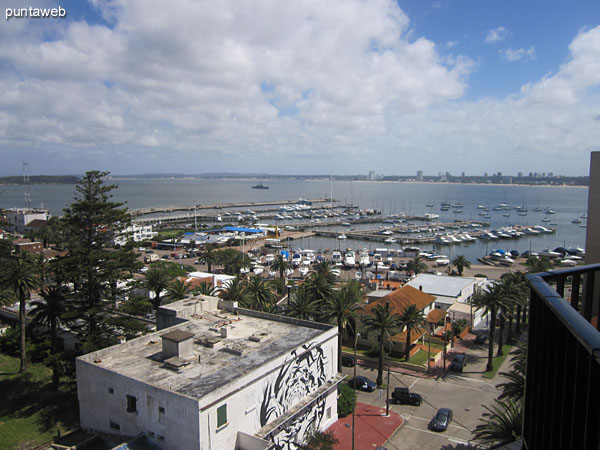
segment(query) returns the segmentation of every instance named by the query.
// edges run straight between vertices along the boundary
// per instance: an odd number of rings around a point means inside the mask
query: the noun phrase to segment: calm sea
[[[440,247],[435,250],[451,257],[461,254],[466,255],[472,262],[496,248],[523,251],[530,249],[540,251],[546,248],[584,246],[586,228],[570,222],[587,211],[587,188],[573,188],[525,186],[506,186],[410,183],[356,182],[329,181],[261,180],[271,188],[267,190],[250,189],[258,180],[152,179],[113,179],[119,187],[113,192],[114,200],[127,202],[128,208],[177,205],[228,203],[248,201],[287,200],[328,197],[331,189],[334,198],[343,202],[355,204],[362,208],[372,208],[383,211],[384,215],[403,212],[409,215],[421,215],[428,212],[439,214],[442,222],[450,222],[456,219],[485,220],[491,222],[491,229],[514,224],[528,225],[545,224],[540,220],[548,216],[556,229],[556,234],[493,242],[478,241],[472,244]],[[75,190],[73,185],[32,185],[30,190],[32,206],[42,206],[50,210],[53,215],[61,215],[63,210],[74,198]],[[297,247],[318,249],[335,248],[385,247],[400,248],[400,245],[391,244],[358,242],[350,239],[343,241],[325,238],[308,238],[303,241],[294,243]],[[24,207],[24,191],[22,186],[0,186],[0,207]],[[513,208],[508,218],[501,215],[508,211],[492,211],[493,207],[502,202],[506,202],[514,206],[523,206],[529,209],[527,216],[518,216]],[[440,211],[441,201],[460,202],[464,205],[462,214]],[[477,208],[480,204],[490,207],[491,219],[480,219]],[[557,214],[547,216],[542,212],[532,212],[536,206],[553,208]],[[433,203],[433,208],[425,206]]]

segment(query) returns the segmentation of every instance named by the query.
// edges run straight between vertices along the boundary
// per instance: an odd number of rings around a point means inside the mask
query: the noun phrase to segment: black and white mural
[[[311,349],[312,344],[305,344],[302,348],[291,353],[289,357],[289,362],[283,365],[274,378],[265,384],[259,414],[261,427],[271,422],[284,413],[291,407],[326,383],[328,377],[326,369],[328,359],[320,344]],[[319,429],[325,410],[325,398],[321,398],[305,409],[296,417],[285,424],[285,428],[271,438],[276,444],[278,450],[289,450],[297,448],[294,443],[303,441],[305,434]]]

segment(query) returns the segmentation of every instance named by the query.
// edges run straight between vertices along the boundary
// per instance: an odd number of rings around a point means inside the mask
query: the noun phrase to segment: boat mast
[[[332,206],[332,171],[330,168],[330,209]]]

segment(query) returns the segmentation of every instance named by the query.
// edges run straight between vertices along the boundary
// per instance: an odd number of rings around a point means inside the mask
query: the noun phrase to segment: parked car
[[[355,365],[355,361],[353,357],[351,356],[343,355],[342,358],[342,366],[349,367],[354,367]]]
[[[411,404],[419,407],[422,402],[422,397],[419,393],[410,392],[409,388],[403,387],[396,387],[392,394],[392,402],[399,404]]]
[[[376,383],[372,381],[366,377],[362,376],[358,376],[350,380],[349,383],[350,386],[362,391],[370,392],[374,391],[377,387]]]
[[[467,363],[467,358],[465,354],[459,354],[455,355],[449,368],[450,370],[454,371],[458,371],[462,372],[465,365],[466,367]]]
[[[486,343],[488,339],[488,337],[486,333],[482,333],[477,335],[474,341],[475,344],[482,345]]]
[[[433,417],[429,423],[428,428],[433,431],[446,431],[449,425],[452,420],[453,414],[452,410],[448,408],[440,408],[437,412],[435,416]]]

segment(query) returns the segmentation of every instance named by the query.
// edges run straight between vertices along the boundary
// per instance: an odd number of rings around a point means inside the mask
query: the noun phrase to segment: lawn
[[[493,367],[491,371],[484,372],[483,377],[490,379],[494,377],[502,364],[512,350],[514,346],[504,344],[502,350],[503,348],[503,355],[499,357],[495,356],[492,361],[492,365]]]
[[[426,366],[427,364],[428,354],[429,353],[422,350],[420,350],[411,357],[408,362],[411,364],[421,366]]]
[[[0,392],[2,392],[2,401],[0,405],[0,449],[29,449],[50,441],[56,436],[58,430],[63,434],[78,424],[77,400],[73,384],[64,383],[57,392],[51,386],[51,370],[42,364],[32,364],[25,373],[19,374],[19,359],[0,354]]]

